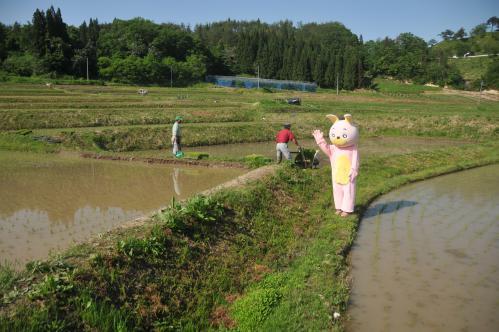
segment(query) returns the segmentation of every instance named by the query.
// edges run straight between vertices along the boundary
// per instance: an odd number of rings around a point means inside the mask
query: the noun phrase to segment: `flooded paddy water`
[[[46,258],[50,251],[63,249],[131,220],[170,204],[172,197],[183,199],[237,177],[246,171],[241,169],[153,165],[143,163],[110,161],[86,159],[70,156],[33,154],[14,152],[0,152],[0,261],[24,263],[29,260]]]
[[[347,330],[354,331],[499,331],[499,165],[493,165],[444,176],[409,185],[383,196],[372,204],[363,218],[351,255],[353,285],[349,310],[350,321]]]
[[[423,150],[428,150],[470,143],[466,141],[437,138],[407,137],[366,137],[361,139],[359,146],[361,157],[372,155],[384,155],[405,153]],[[191,147],[185,149],[188,151],[192,151],[208,153],[211,157],[240,157],[252,154],[257,154],[276,159],[275,142],[260,142],[258,143],[245,143],[207,146]],[[302,147],[309,149],[318,149],[317,145],[313,139],[300,139],[298,136],[298,141]],[[295,144],[291,142],[288,144],[290,151],[296,151],[297,149]],[[327,158],[323,154],[322,158]]]

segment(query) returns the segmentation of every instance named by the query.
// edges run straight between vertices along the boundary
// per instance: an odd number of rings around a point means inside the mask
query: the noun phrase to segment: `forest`
[[[493,17],[467,34],[462,27],[455,32],[449,29],[441,33],[442,41],[426,40],[407,32],[396,37],[364,42],[362,36],[357,36],[340,22],[296,24],[288,20],[270,24],[259,21],[239,21],[229,20],[190,27],[168,23],[158,24],[140,17],[129,20],[114,19],[112,23],[99,23],[97,19],[91,19],[77,27],[65,24],[60,9],[49,8],[45,11],[37,9],[29,23],[8,25],[0,23],[0,81],[15,76],[79,79],[85,79],[132,84],[169,85],[184,86],[204,81],[207,74],[254,76],[258,73],[263,78],[316,82],[320,87],[350,90],[358,88],[373,88],[373,77],[380,76],[418,83],[430,83],[464,89],[466,83],[456,66],[448,62],[449,57],[473,54],[499,54],[499,35],[497,18]],[[499,61],[495,58],[481,79],[490,88],[499,87]]]

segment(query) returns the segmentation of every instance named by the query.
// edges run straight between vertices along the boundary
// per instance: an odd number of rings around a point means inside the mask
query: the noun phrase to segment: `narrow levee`
[[[0,254],[2,261],[24,263],[30,260],[46,258],[51,251],[64,249],[98,234],[105,232],[125,222],[147,214],[171,203],[172,197],[181,200],[232,179],[244,173],[243,169],[156,165],[98,160],[84,159],[73,156],[49,155],[41,155],[13,152],[0,152],[0,240]]]
[[[499,194],[499,165],[493,165],[440,177],[407,186],[383,196],[372,204],[363,218],[357,239],[351,253],[353,283],[349,313],[351,319],[347,330],[354,331],[492,331],[499,329],[499,273],[499,206],[496,201]]]

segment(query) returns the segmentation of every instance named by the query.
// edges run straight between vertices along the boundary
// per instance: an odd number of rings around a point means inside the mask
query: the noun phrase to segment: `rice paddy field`
[[[337,96],[333,91],[321,91],[317,93],[287,92],[272,92],[214,87],[209,85],[185,89],[149,88],[149,95],[143,96],[137,95],[137,87],[121,86],[87,86],[57,85],[50,88],[43,85],[27,84],[2,84],[0,94],[0,149],[28,149],[33,137],[62,142],[60,146],[72,149],[99,151],[131,151],[164,149],[169,147],[169,133],[175,116],[180,115],[184,117],[184,146],[194,146],[250,142],[271,141],[283,122],[292,122],[294,132],[303,138],[310,138],[313,128],[328,128],[323,116],[330,113],[341,115],[349,112],[361,127],[363,136],[418,136],[455,138],[479,140],[498,137],[498,121],[497,102],[453,94],[440,94],[440,89],[395,83],[385,80],[379,80],[380,92],[361,91],[357,92],[343,92]],[[300,97],[302,105],[289,105],[283,101],[291,97]]]
[[[275,173],[241,187],[221,190],[207,197],[197,196],[182,202],[175,201],[139,226],[115,230],[42,260],[30,262],[20,271],[4,264],[0,269],[0,331],[51,330],[125,331],[130,330],[214,330],[262,331],[345,330],[350,319],[347,312],[351,291],[349,253],[355,239],[361,218],[375,198],[405,184],[447,173],[499,162],[499,100],[483,98],[479,95],[379,80],[379,91],[339,92],[319,89],[317,93],[222,88],[209,85],[180,88],[149,87],[145,97],[136,93],[140,87],[126,86],[52,85],[17,83],[0,83],[0,148],[4,155],[20,151],[47,156],[66,153],[128,158],[172,159],[170,152],[171,126],[176,115],[185,117],[182,129],[185,151],[199,154],[210,151],[205,162],[215,165],[221,161],[244,162],[255,144],[255,152],[264,151],[284,122],[289,122],[298,139],[310,144],[312,129],[328,132],[330,124],[324,115],[350,113],[360,128],[361,165],[355,213],[345,219],[335,215],[332,203],[330,169],[326,162],[321,169],[299,169],[287,163],[278,167]],[[285,100],[292,97],[301,97],[301,105],[288,105]]]

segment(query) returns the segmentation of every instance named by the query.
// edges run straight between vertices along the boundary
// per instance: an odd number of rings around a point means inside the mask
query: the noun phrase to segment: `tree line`
[[[1,70],[9,74],[23,76],[69,77],[98,79],[133,84],[187,85],[204,80],[205,74],[248,75],[267,78],[316,82],[321,87],[329,88],[352,89],[371,86],[373,77],[380,75],[419,82],[431,82],[458,86],[463,83],[458,71],[446,62],[450,48],[427,43],[422,39],[409,33],[403,33],[394,39],[387,38],[364,43],[362,37],[354,34],[342,24],[337,22],[324,23],[294,24],[290,20],[271,24],[255,21],[239,21],[229,20],[196,26],[193,30],[188,26],[164,23],[160,24],[141,18],[126,20],[115,19],[110,23],[99,23],[97,19],[91,19],[77,27],[64,23],[60,9],[50,8],[45,11],[37,9],[30,23],[22,25],[18,23],[8,26],[0,23],[0,54]],[[489,33],[485,31],[477,36],[497,41],[497,32]],[[458,38],[453,31],[450,39]],[[497,22],[492,20],[489,24],[497,26]],[[483,42],[477,45],[490,45]]]

